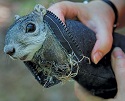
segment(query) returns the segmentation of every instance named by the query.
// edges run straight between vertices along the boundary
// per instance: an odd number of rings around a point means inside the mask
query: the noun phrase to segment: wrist
[[[103,19],[104,17],[104,19],[107,23],[108,24],[113,28],[114,23],[115,19],[115,15],[113,9],[107,4],[101,0],[93,0],[95,1],[91,1],[89,4],[88,2],[89,6],[94,6],[94,9],[99,12],[96,14],[100,14],[97,16],[101,16]],[[90,10],[93,9],[92,7]]]
[[[108,0],[101,0],[111,7],[113,11],[115,16],[114,24],[113,28],[114,26],[114,29],[116,29],[118,20],[118,11],[116,7],[113,3],[112,1]]]
[[[124,24],[125,24],[125,23],[122,23],[125,21],[125,0],[109,0],[113,2],[116,7],[118,11],[118,17],[119,15],[118,22],[119,27],[122,27],[123,25]]]

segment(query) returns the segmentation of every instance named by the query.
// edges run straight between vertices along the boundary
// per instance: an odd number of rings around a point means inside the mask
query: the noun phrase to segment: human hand
[[[124,101],[125,97],[125,78],[124,80],[125,76],[125,53],[123,53],[123,51],[119,48],[115,48],[112,53],[111,60],[112,58],[112,67],[115,74],[116,79],[118,87],[117,86],[118,90],[117,94],[114,99],[108,99],[106,100],[92,95],[84,89],[78,84],[76,82],[75,87],[75,93],[79,100],[82,101]]]
[[[91,56],[92,61],[96,64],[97,64],[100,59],[107,53],[110,51],[112,44],[112,34],[114,19],[114,13],[110,6],[105,3],[101,1],[93,1],[87,4],[79,3],[75,3],[67,1],[62,1],[64,2],[60,2],[53,5],[49,8],[47,9],[49,10],[56,14],[65,24],[65,19],[77,19],[79,20],[91,29],[96,33],[96,36],[97,40],[95,45],[92,51]],[[101,9],[102,8],[104,9]]]

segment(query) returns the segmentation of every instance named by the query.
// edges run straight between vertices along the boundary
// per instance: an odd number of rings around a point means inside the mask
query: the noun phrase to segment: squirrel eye
[[[35,24],[31,23],[29,23],[26,27],[26,33],[30,32],[34,32],[36,29],[36,28]]]

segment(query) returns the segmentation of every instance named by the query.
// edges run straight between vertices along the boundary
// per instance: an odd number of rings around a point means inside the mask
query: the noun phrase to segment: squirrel
[[[70,79],[73,74],[77,74],[75,73],[71,74],[72,70],[72,66],[76,65],[76,63],[72,56],[69,54],[67,52],[60,43],[55,37],[56,36],[52,34],[53,32],[49,25],[43,20],[44,16],[47,12],[46,8],[44,6],[37,4],[34,8],[34,10],[29,14],[25,16],[21,17],[18,15],[15,16],[15,21],[13,25],[9,28],[7,34],[6,33],[4,52],[7,54],[13,59],[18,59],[25,62],[30,61],[31,61],[34,63],[39,64],[39,66],[37,70],[35,70],[35,74],[37,71],[37,73],[43,71],[44,73],[44,75],[48,75],[50,78],[51,80],[53,75],[60,80],[64,81],[64,79]],[[50,65],[54,65],[54,69],[52,70],[51,71]],[[58,71],[58,70],[62,71],[59,73],[55,73],[55,74],[53,73]],[[46,81],[44,85],[45,87],[46,85]],[[75,72],[78,72],[78,68],[77,71]],[[45,67],[49,66],[48,67],[48,68]]]
[[[63,60],[66,60],[66,52],[62,51],[62,49],[57,41],[52,34],[52,30],[49,27],[43,20],[43,18],[46,13],[46,8],[40,5],[36,5],[34,9],[30,14],[23,17],[21,17],[18,15],[15,16],[15,22],[9,29],[6,36],[4,51],[7,54],[13,59],[19,59],[23,61],[28,61],[32,60],[33,57],[36,52],[41,48],[41,54],[43,59],[47,57],[48,59],[53,60],[53,59],[59,62],[59,61],[64,63],[67,62]]]

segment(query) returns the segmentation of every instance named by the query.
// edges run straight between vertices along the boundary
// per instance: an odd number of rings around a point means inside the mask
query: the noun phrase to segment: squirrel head
[[[45,23],[43,22],[43,18],[46,13],[46,8],[41,5],[37,4],[34,9],[31,13],[25,16],[21,17],[17,15],[15,17],[15,21],[12,26],[8,29],[5,40],[5,43],[4,52],[14,59],[20,59],[26,61],[31,60],[33,57],[36,51],[38,51],[41,47],[46,38],[46,36],[47,32]]]

